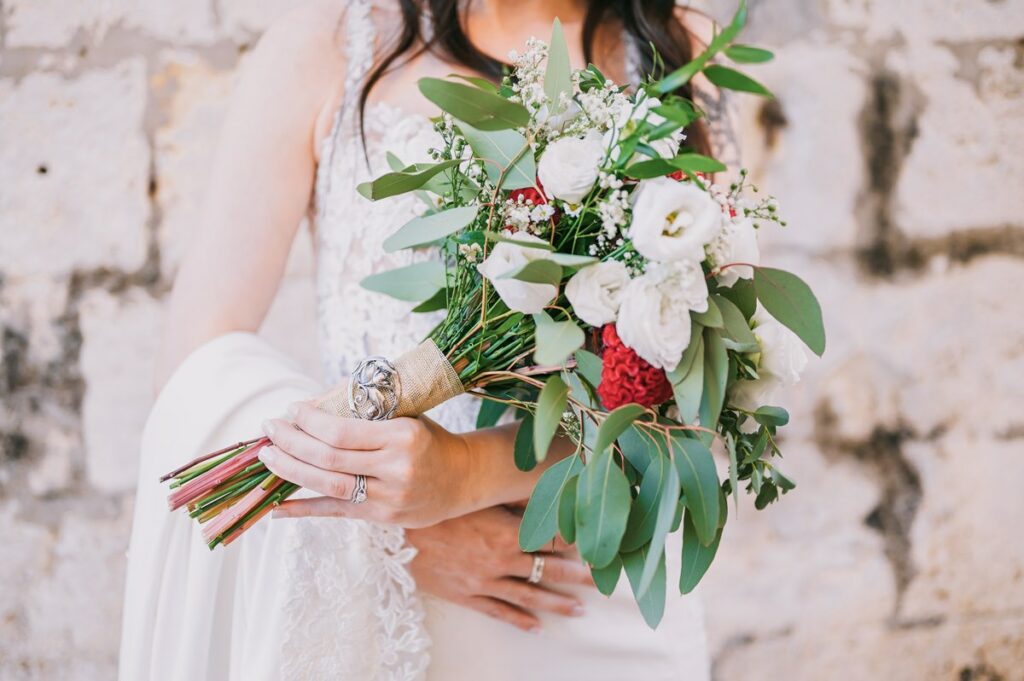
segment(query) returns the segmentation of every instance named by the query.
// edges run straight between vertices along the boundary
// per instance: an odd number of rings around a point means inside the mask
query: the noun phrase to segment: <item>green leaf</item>
[[[784,491],[788,491],[793,489],[797,486],[793,481],[782,473],[777,467],[773,467],[771,471],[771,478],[775,481],[776,485]]]
[[[652,159],[638,162],[631,165],[624,171],[627,176],[638,179],[646,179],[664,176],[679,170],[694,172],[712,173],[725,171],[727,166],[710,157],[695,153],[685,153],[670,159]]]
[[[576,518],[577,546],[582,557],[593,566],[600,567],[608,565],[617,555],[628,517],[631,500],[629,484],[624,474],[615,463],[612,453],[607,449],[592,456],[580,476],[577,491]]]
[[[720,329],[724,326],[723,316],[714,298],[708,298],[708,309],[704,312],[700,313],[696,312],[692,312],[694,322],[701,324],[702,326]]]
[[[591,256],[578,255],[569,253],[553,252],[548,255],[544,258],[564,267],[578,269],[587,265],[598,262],[599,258]]]
[[[537,461],[543,461],[546,457],[551,442],[558,428],[567,403],[568,387],[558,374],[553,374],[547,380],[539,395],[537,402],[537,409],[534,419],[534,448]]]
[[[659,456],[668,456],[669,447],[660,433],[654,432],[647,428],[641,428],[634,424],[626,429],[618,438],[619,446],[625,459],[638,471],[644,471]]]
[[[497,424],[497,423],[507,410],[509,406],[504,403],[486,399],[481,399],[476,424],[476,429],[490,428]]]
[[[730,288],[719,289],[719,294],[733,302],[747,320],[751,319],[756,310],[757,298],[752,279],[739,279]]]
[[[412,165],[401,171],[387,173],[372,181],[362,183],[357,186],[358,193],[373,201],[405,193],[420,188],[437,174],[460,163],[459,159],[453,159],[430,165]]]
[[[762,483],[760,492],[757,495],[755,499],[755,508],[758,510],[762,510],[770,504],[777,500],[778,496],[778,491],[776,486],[770,482],[766,481]]]
[[[412,313],[426,313],[444,309],[447,307],[448,301],[447,288],[441,288],[435,294],[412,309]]]
[[[687,508],[703,545],[708,545],[714,540],[719,518],[719,498],[718,494],[719,480],[711,452],[706,445],[696,439],[683,435],[672,437],[674,453],[674,459],[683,492],[686,497]]]
[[[529,262],[502,275],[500,279],[513,279],[529,283],[548,284],[558,287],[564,274],[561,266],[549,260],[537,260],[529,261]]]
[[[594,451],[602,451],[611,446],[620,435],[641,415],[645,413],[645,408],[638,404],[627,404],[617,408],[608,414],[599,427]]]
[[[663,617],[665,604],[666,590],[666,574],[664,550],[652,557],[648,555],[650,551],[649,547],[644,547],[636,551],[622,555],[622,561],[637,603],[646,623],[653,629],[657,627]],[[657,565],[649,587],[646,591],[640,591],[639,588],[645,565],[651,560]]]
[[[704,348],[703,389],[700,406],[698,411],[701,426],[713,430],[717,430],[718,421],[724,402],[728,376],[728,358],[727,351],[719,333],[713,329],[704,329]],[[701,435],[709,444],[712,437],[709,433]]]
[[[730,24],[713,39],[705,50],[693,60],[674,71],[655,84],[656,91],[663,93],[674,91],[686,84],[695,75],[705,68],[709,61],[732,42],[742,29],[746,22],[747,14],[746,0],[741,0]]]
[[[739,63],[764,63],[770,61],[774,58],[774,54],[770,51],[757,47],[739,44],[730,46],[723,51],[732,61]]]
[[[683,532],[682,557],[679,588],[682,594],[687,594],[693,591],[704,575],[711,564],[717,551],[722,535],[722,529],[717,530],[713,541],[705,546],[700,540],[689,513],[684,516]]]
[[[577,364],[577,370],[595,389],[600,383],[603,366],[601,358],[595,354],[582,349],[575,352],[575,357]]]
[[[653,456],[643,475],[638,494],[632,506],[620,549],[623,552],[633,551],[648,543],[653,535],[665,476],[672,465],[667,456]],[[676,479],[678,485],[678,473]]]
[[[472,84],[480,89],[493,93],[498,93],[498,87],[493,83],[483,78],[467,75],[454,73],[450,73],[447,77],[460,79]]]
[[[490,131],[524,127],[529,123],[530,115],[522,105],[504,98],[497,94],[469,85],[436,78],[421,78],[418,82],[420,92],[430,101],[456,118],[481,130]]]
[[[575,455],[560,461],[549,468],[538,480],[523,515],[519,533],[519,543],[522,550],[529,553],[540,550],[553,539],[557,531],[559,499],[568,481],[578,475],[583,466],[579,456]]]
[[[724,335],[734,342],[730,349],[749,352],[757,350],[758,346],[756,338],[750,328],[748,321],[739,308],[728,298],[718,294],[710,296],[717,304],[723,320]]]
[[[595,567],[591,567],[591,573],[599,592],[606,596],[611,596],[614,592],[622,570],[622,561],[617,554],[614,559],[606,566],[599,568]]]
[[[400,300],[416,302],[428,300],[446,285],[445,265],[439,261],[425,261],[368,276],[360,282],[365,289],[385,294]]]
[[[514,461],[517,468],[524,472],[532,470],[536,465],[537,461],[534,446],[533,436],[534,426],[534,417],[532,413],[527,413],[522,420],[515,437],[514,444]]]
[[[759,423],[766,426],[777,426],[775,427],[785,426],[789,421],[789,415],[787,411],[781,407],[769,406],[763,406],[754,411],[754,419]]]
[[[756,267],[754,274],[754,286],[757,298],[768,313],[779,322],[790,329],[819,357],[823,354],[826,344],[825,333],[820,306],[809,286],[798,277],[786,271],[772,268]]]
[[[484,167],[490,181],[499,188],[510,190],[535,186],[536,178],[536,165],[533,152],[524,136],[515,130],[484,131],[460,120],[457,124],[473,151],[475,156],[485,160]]]
[[[558,531],[564,541],[569,544],[575,543],[575,511],[577,492],[578,477],[572,477],[566,483],[559,499],[557,518]]]
[[[693,324],[691,328],[691,340],[675,370],[667,374],[673,389],[673,393],[680,416],[681,422],[685,424],[693,424],[696,420],[701,402],[704,383],[704,344],[701,325]]]
[[[486,232],[485,234],[488,241],[502,243],[511,243],[523,248],[530,248],[550,252],[545,257],[548,259],[552,259],[550,256],[556,255],[550,251],[554,249],[549,243],[541,241],[526,241],[506,236],[502,234],[494,232]]]
[[[747,75],[728,67],[717,65],[709,65],[704,70],[704,74],[710,82],[722,88],[747,92],[770,98],[774,95],[763,85]]]
[[[561,101],[561,93],[572,94],[571,67],[568,49],[560,21],[557,17],[553,23],[551,39],[549,43],[547,63],[544,79],[544,86],[545,94],[550,101],[551,113],[557,113],[562,110]]]
[[[584,345],[585,337],[583,331],[571,320],[556,322],[544,311],[533,315],[536,326],[536,346],[533,359],[541,366],[554,366],[561,365],[567,358]]]
[[[477,206],[451,208],[437,213],[413,218],[383,242],[384,247],[387,252],[393,252],[403,249],[428,244],[443,238],[460,230],[472,223],[476,216],[478,210]]]
[[[680,483],[677,470],[671,465],[665,476],[659,500],[655,525],[650,544],[650,549],[639,584],[635,590],[641,594],[645,594],[652,583],[658,564],[654,557],[663,555],[666,539],[676,514],[680,492]]]

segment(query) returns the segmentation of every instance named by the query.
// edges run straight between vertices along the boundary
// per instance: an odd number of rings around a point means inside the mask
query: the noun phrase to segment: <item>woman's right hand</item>
[[[533,563],[533,555],[522,552],[518,543],[519,515],[499,506],[457,517],[430,527],[406,531],[407,540],[419,551],[410,566],[418,588],[451,602],[473,609],[527,631],[540,631],[540,621],[536,612],[545,611],[565,616],[581,616],[584,608],[578,599],[547,587],[558,585],[593,585],[589,571],[571,547],[556,539],[551,552],[542,553],[545,560],[541,582],[533,585],[527,582]]]

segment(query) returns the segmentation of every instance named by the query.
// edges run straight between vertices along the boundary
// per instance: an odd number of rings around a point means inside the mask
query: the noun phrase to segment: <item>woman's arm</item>
[[[316,161],[314,150],[319,125],[333,106],[343,68],[341,50],[334,42],[340,12],[315,3],[293,12],[267,32],[246,61],[225,119],[200,218],[175,281],[168,308],[157,377],[159,387],[188,354],[208,340],[231,331],[257,331],[278,288],[296,230],[309,203]]]

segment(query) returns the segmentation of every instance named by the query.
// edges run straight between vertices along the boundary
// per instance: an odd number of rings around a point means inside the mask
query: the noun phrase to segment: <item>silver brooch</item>
[[[350,383],[349,406],[355,417],[366,420],[386,420],[393,417],[397,409],[401,394],[400,377],[393,364],[386,358],[379,356],[370,356],[361,360],[352,374]]]

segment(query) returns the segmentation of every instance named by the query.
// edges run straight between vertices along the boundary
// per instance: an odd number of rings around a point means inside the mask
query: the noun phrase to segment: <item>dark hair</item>
[[[459,11],[460,0],[399,0],[402,17],[402,27],[396,39],[368,74],[359,97],[359,124],[362,132],[365,107],[371,90],[390,69],[408,61],[427,51],[431,51],[449,61],[459,64],[495,81],[500,80],[507,65],[487,55],[474,46],[464,31]],[[600,29],[609,22],[619,22],[639,53],[641,73],[670,72],[690,61],[693,55],[691,36],[676,14],[677,6],[675,0],[590,0],[583,23],[582,36],[584,57],[589,63],[594,60],[594,43]],[[707,133],[699,120],[687,130],[687,145],[698,152],[710,152]],[[428,37],[421,30],[421,18],[425,13],[429,17],[430,29]],[[692,93],[688,84],[676,92],[690,99]],[[661,63],[656,65],[655,53]]]

